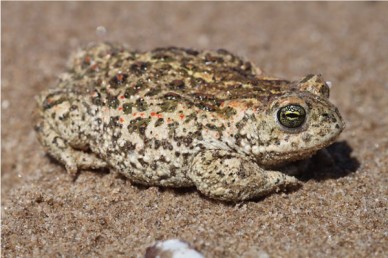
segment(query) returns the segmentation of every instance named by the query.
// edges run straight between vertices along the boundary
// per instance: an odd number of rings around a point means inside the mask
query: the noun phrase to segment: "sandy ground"
[[[2,233],[1,254],[5,257],[97,257],[139,257],[154,240],[180,238],[190,242],[208,257],[267,257],[388,257],[387,195],[388,139],[388,3],[147,3],[2,3],[2,95],[1,99],[2,121],[2,183]],[[336,166],[323,166],[319,161],[301,178],[304,182],[303,187],[288,194],[275,194],[263,199],[234,205],[211,201],[194,190],[174,190],[134,186],[127,180],[112,173],[84,171],[74,183],[67,175],[63,167],[47,157],[37,141],[32,128],[31,114],[35,105],[33,97],[40,91],[54,85],[58,74],[65,69],[66,60],[70,52],[92,41],[101,40],[95,29],[101,25],[106,27],[107,33],[102,40],[124,42],[136,49],[146,50],[156,47],[173,45],[203,49],[224,48],[250,59],[268,73],[294,80],[308,73],[320,73],[333,83],[331,99],[338,107],[348,125],[338,141],[328,149],[336,161]]]

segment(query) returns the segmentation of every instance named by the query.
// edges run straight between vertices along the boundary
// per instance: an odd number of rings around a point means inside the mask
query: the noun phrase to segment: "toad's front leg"
[[[276,192],[285,188],[299,185],[299,181],[295,178],[276,171],[265,170],[257,164],[246,157],[241,155],[223,150],[208,150],[198,154],[194,159],[188,175],[201,193],[212,198],[228,201],[238,201],[245,200],[266,195],[272,192]]]

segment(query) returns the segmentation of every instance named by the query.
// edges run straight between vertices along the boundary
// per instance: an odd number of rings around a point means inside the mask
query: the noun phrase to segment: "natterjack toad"
[[[198,51],[174,47],[157,49],[147,52],[130,51],[119,45],[100,43],[88,47],[74,54],[70,61],[70,70],[62,75],[57,87],[43,92],[38,98],[38,109],[35,127],[40,141],[51,155],[65,165],[68,172],[74,174],[81,169],[108,168],[120,172],[134,182],[142,184],[175,187],[196,186],[199,191],[212,198],[230,201],[244,200],[265,195],[299,183],[295,177],[280,172],[277,168],[292,161],[304,159],[332,143],[345,127],[337,108],[328,101],[329,88],[320,75],[309,75],[297,82],[261,76],[252,63],[245,61],[224,50],[212,51]]]

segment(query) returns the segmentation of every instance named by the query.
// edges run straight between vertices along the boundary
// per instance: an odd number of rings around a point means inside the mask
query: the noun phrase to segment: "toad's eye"
[[[296,128],[302,126],[305,121],[306,117],[306,113],[305,109],[301,106],[299,105],[291,104],[286,106],[285,106],[280,109],[279,110],[277,114],[277,118],[281,125],[282,125],[288,128]]]

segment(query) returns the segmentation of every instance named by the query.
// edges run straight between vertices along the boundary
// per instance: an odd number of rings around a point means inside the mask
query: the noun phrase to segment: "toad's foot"
[[[94,169],[105,168],[108,166],[106,162],[101,159],[95,154],[90,152],[86,152],[82,150],[78,150],[69,145],[67,140],[63,138],[55,132],[51,126],[44,120],[40,120],[35,127],[40,141],[50,155],[65,165],[67,172],[74,177],[77,173],[78,169]]]
[[[239,201],[262,196],[272,192],[276,192],[288,187],[299,186],[299,181],[295,178],[277,171],[273,171],[265,170],[255,163],[246,157],[233,153],[221,150],[208,150],[198,154],[194,159],[193,163],[188,175],[200,191],[207,196],[216,199],[228,201]]]

